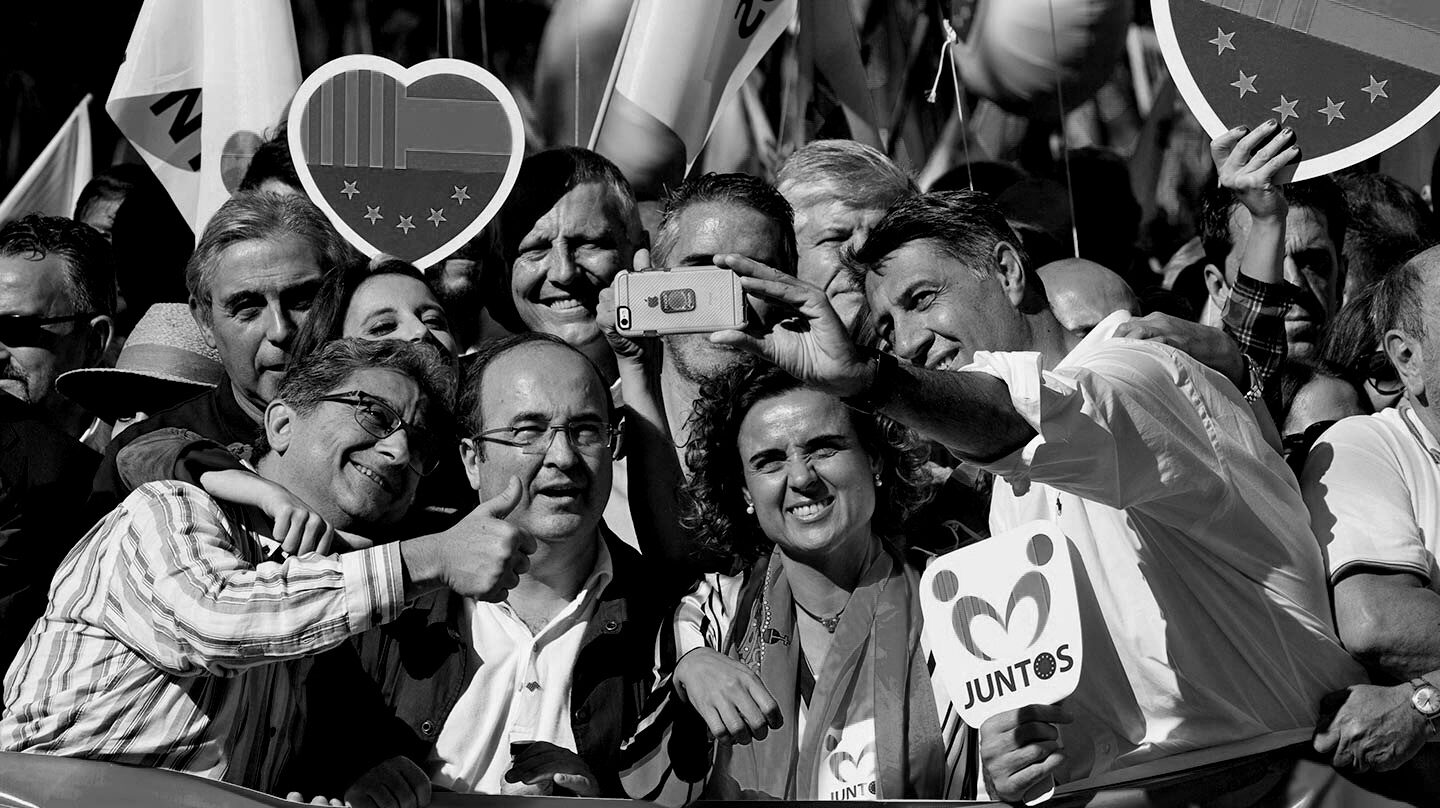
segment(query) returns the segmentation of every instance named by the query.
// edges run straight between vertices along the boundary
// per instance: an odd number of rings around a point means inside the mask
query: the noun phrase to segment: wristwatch
[[[865,348],[866,359],[874,366],[874,372],[870,382],[865,389],[854,395],[841,399],[848,407],[867,414],[873,414],[883,406],[893,393],[894,384],[899,372],[897,359],[893,355],[870,348]]]
[[[1417,677],[1409,682],[1414,688],[1410,701],[1413,707],[1425,718],[1433,724],[1440,715],[1440,689],[1431,684],[1422,678]]]

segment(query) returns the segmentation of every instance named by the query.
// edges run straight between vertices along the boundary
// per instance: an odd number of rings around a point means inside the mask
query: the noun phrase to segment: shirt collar
[[[1122,310],[1117,310],[1100,321],[1066,356],[1059,365],[1066,365],[1098,347],[1101,343],[1112,338],[1119,325],[1134,318],[1129,312]]]

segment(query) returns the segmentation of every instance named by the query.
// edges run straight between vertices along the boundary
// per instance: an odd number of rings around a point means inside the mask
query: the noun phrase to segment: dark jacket
[[[43,613],[52,577],[63,558],[90,526],[83,511],[74,506],[85,498],[100,455],[36,417],[20,400],[0,393],[0,669],[7,668],[37,618]]]
[[[679,594],[635,551],[602,527],[602,534],[612,557],[614,576],[602,594],[583,637],[576,661],[570,698],[572,727],[578,752],[596,776],[603,796],[624,797],[618,774],[627,766],[620,744],[634,732],[652,694],[657,676],[657,636],[662,637],[662,661],[670,645],[669,622]],[[393,623],[370,632],[358,640],[364,665],[379,687],[392,714],[407,729],[398,740],[403,752],[419,763],[428,757],[452,708],[475,673],[475,655],[467,652],[461,630],[462,601],[459,595],[446,591],[422,599]]]
[[[137,438],[161,428],[179,427],[225,446],[241,460],[250,460],[251,447],[260,434],[260,425],[247,414],[236,400],[230,380],[225,376],[216,387],[167,409],[157,412],[123,432],[110,443],[94,476],[90,498],[86,506],[86,514],[92,523],[102,518],[117,506],[133,489],[126,484],[117,466],[119,452]],[[170,475],[163,475],[157,479],[167,479]]]

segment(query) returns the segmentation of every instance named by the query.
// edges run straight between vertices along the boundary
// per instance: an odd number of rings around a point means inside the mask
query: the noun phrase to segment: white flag
[[[88,109],[92,96],[87,94],[0,205],[0,223],[34,212],[54,216],[71,217],[81,192],[92,176],[91,136]]]
[[[293,21],[288,0],[145,0],[105,109],[151,167],[197,235],[242,178],[244,166],[267,130],[276,127],[301,79]]]
[[[795,17],[798,0],[636,0],[615,66],[613,90],[602,106],[591,141],[593,148],[616,163],[643,196],[653,196],[660,185],[677,184],[696,159],[712,130],[722,103],[735,96],[741,84]]]

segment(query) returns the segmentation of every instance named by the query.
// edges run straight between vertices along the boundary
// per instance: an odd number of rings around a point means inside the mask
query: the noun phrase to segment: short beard
[[[680,340],[705,340],[707,335],[679,335],[665,338],[665,353],[671,360],[680,377],[691,384],[698,386],[707,382],[735,366],[743,357],[735,351],[733,361],[711,372],[707,373],[690,362]]]

